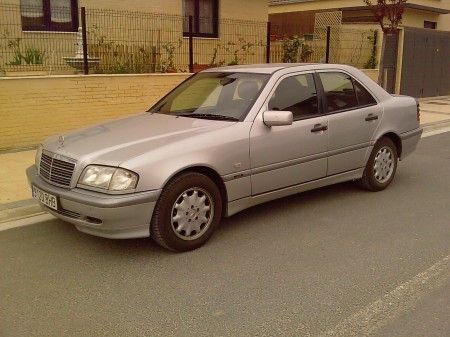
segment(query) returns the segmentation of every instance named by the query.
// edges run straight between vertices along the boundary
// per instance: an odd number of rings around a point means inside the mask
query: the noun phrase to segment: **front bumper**
[[[107,238],[120,239],[146,237],[150,236],[149,227],[154,207],[160,194],[161,190],[157,190],[123,195],[109,195],[77,188],[71,189],[66,189],[54,186],[48,183],[39,177],[36,166],[34,165],[26,170],[27,177],[30,185],[34,185],[44,191],[57,196],[58,200],[58,212],[42,204],[42,208],[56,217],[73,224],[79,230],[86,233]]]

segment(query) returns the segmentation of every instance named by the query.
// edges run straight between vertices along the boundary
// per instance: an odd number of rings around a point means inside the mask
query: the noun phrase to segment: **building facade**
[[[79,51],[79,28],[82,24],[80,8],[85,7],[86,11],[87,44],[93,67],[92,71],[102,73],[127,73],[172,72],[188,71],[189,57],[188,37],[189,33],[189,17],[192,17],[191,31],[194,38],[194,63],[205,65],[212,65],[260,62],[264,60],[264,46],[268,16],[268,4],[266,0],[247,0],[244,7],[239,0],[111,0],[0,0],[0,72],[8,73],[32,70],[55,74],[66,74],[75,71],[66,60],[75,57]],[[76,60],[72,60],[71,65],[76,64]]]
[[[342,11],[342,23],[375,23],[373,16],[362,0],[269,0],[269,15],[270,21],[276,24],[295,25],[296,22],[305,22],[304,27],[305,31],[310,30],[314,25],[314,17],[315,13],[327,11]],[[402,25],[406,27],[426,28],[450,31],[450,1],[446,0],[410,0],[405,4],[406,8],[403,16]]]

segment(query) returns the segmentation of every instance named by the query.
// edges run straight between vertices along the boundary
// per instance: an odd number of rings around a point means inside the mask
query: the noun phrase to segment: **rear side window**
[[[354,88],[352,78],[346,74],[338,72],[327,72],[325,73],[319,73],[319,77],[320,77],[325,94],[326,102],[326,110],[328,113],[353,108],[358,106],[358,102]]]
[[[354,80],[354,86],[356,93],[358,101],[358,105],[361,106],[367,106],[377,104],[376,100],[373,97],[361,84]]]
[[[313,75],[311,74],[303,74],[289,77],[282,80],[277,87],[269,102],[268,106],[269,110],[292,111],[294,120],[302,119],[315,116],[319,113],[318,108],[318,101],[316,88]]]

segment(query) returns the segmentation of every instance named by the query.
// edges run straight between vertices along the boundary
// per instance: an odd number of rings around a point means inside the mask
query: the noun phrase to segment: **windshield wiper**
[[[213,114],[201,113],[190,113],[186,114],[179,114],[176,116],[189,117],[194,118],[209,119],[216,120],[235,121],[239,121],[239,119],[235,117],[222,115]]]

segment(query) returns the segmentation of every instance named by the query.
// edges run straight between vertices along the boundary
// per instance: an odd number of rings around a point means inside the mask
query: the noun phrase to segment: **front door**
[[[250,134],[250,153],[252,172],[252,196],[313,180],[325,177],[327,170],[327,117],[322,115],[318,98],[314,76],[312,73],[302,73],[300,74],[286,76],[280,79],[272,92],[271,97],[254,122]],[[263,121],[263,110],[292,111],[294,119],[293,125],[267,127]]]

